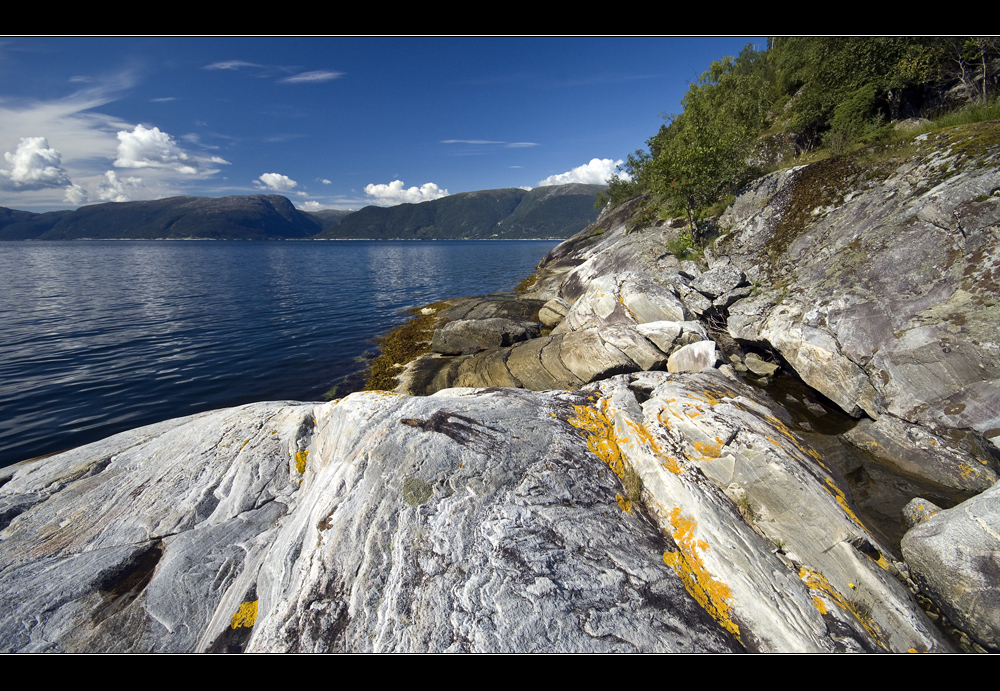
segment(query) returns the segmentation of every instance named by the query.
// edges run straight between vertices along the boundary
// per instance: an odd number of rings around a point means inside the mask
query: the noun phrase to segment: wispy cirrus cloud
[[[266,69],[266,66],[241,60],[230,60],[228,61],[223,61],[204,66],[203,69],[210,70],[223,70],[234,71],[247,68]]]
[[[507,148],[525,148],[537,146],[539,144],[532,142],[510,142],[491,140],[457,139],[450,139],[446,140],[441,140],[441,144],[455,144],[478,145],[495,145]]]
[[[343,76],[343,72],[328,70],[316,70],[304,72],[279,80],[282,83],[315,83],[324,82],[336,79]]]
[[[344,76],[345,72],[327,69],[304,71],[297,67],[293,67],[262,64],[241,60],[228,60],[205,65],[202,69],[209,70],[217,70],[237,72],[246,71],[254,73],[259,79],[281,75],[288,75],[276,80],[280,83],[296,84],[328,82]]]

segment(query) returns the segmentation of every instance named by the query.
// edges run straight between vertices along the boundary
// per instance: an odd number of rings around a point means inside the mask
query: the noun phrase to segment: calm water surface
[[[80,241],[76,242],[0,242],[0,466],[93,441],[124,430],[165,419],[258,400],[314,400],[359,368],[358,357],[373,348],[370,339],[407,319],[405,309],[446,298],[511,290],[557,242],[551,241],[467,242],[234,242]]]

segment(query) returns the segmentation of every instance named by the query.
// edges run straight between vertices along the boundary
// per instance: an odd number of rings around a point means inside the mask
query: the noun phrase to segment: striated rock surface
[[[0,497],[8,525],[0,532],[0,648],[10,651],[776,651],[945,649],[922,613],[884,569],[883,548],[845,508],[841,484],[811,460],[809,452],[750,389],[714,373],[680,377],[650,373],[613,378],[578,393],[454,389],[423,398],[369,392],[326,404],[262,403],[170,421],[7,470]],[[859,613],[855,592],[865,595],[864,617]]]
[[[937,430],[973,430],[995,448],[1000,430],[1000,363],[997,254],[1000,235],[1000,153],[996,123],[984,123],[920,136],[896,153],[885,152],[880,158],[841,158],[771,175],[754,183],[719,220],[727,233],[716,246],[761,285],[757,294],[730,307],[727,325],[734,338],[766,343],[777,349],[805,381],[852,414],[877,418],[884,413]]]

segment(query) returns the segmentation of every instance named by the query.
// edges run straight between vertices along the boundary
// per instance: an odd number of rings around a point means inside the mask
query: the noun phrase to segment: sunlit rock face
[[[846,507],[842,486],[752,389],[715,373],[675,377],[661,372],[616,377],[578,392],[451,389],[426,398],[367,392],[328,404],[264,403],[199,415],[129,432],[58,456],[12,467],[0,492],[7,523],[0,535],[3,611],[0,634],[3,649],[13,651],[668,651],[942,649],[928,622],[886,570],[883,548]],[[863,620],[853,614],[849,583],[870,595]]]
[[[736,338],[773,344],[806,381],[850,413],[877,418],[883,413],[936,430],[971,430],[994,444],[1000,437],[1000,310],[998,231],[1000,223],[1000,174],[995,124],[986,123],[925,135],[898,153],[887,152],[882,159],[830,159],[814,165],[777,173],[755,182],[719,220],[725,234],[716,245],[760,285],[756,295],[729,307],[729,329]]]

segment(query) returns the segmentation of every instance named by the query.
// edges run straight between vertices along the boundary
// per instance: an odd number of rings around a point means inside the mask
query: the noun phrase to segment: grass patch
[[[692,260],[699,261],[703,259],[703,253],[700,247],[695,244],[689,231],[685,229],[679,232],[676,237],[666,241],[667,249],[676,257],[680,260]]]
[[[370,364],[367,375],[364,390],[393,390],[396,386],[401,366],[430,351],[430,344],[437,319],[437,312],[450,306],[448,302],[439,302],[420,308],[415,308],[409,311],[416,316],[377,340],[380,353]]]
[[[522,293],[527,291],[534,286],[538,279],[538,275],[539,274],[535,273],[522,280],[514,289],[516,293]]]
[[[631,466],[626,465],[623,478],[622,483],[626,498],[633,504],[638,504],[642,502],[644,486],[641,478]]]

